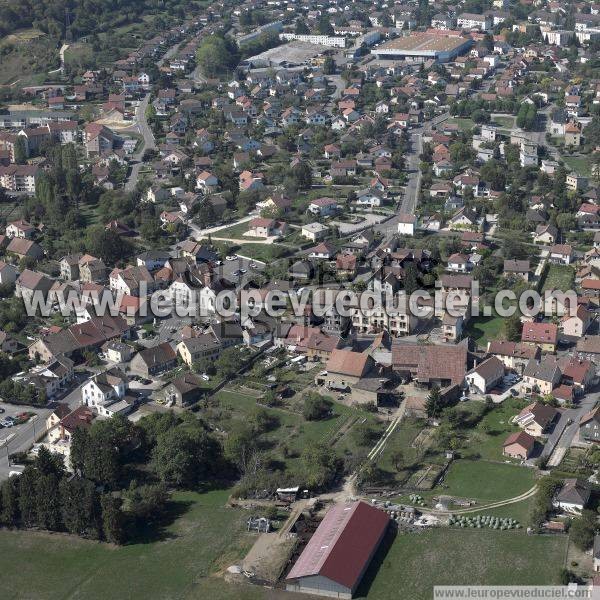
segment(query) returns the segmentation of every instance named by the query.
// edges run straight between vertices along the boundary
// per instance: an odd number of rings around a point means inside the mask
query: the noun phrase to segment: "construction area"
[[[310,64],[313,59],[322,54],[327,48],[307,42],[295,40],[267,50],[257,55],[251,57],[243,61],[240,66],[252,69],[257,69],[271,67],[279,67],[284,68],[297,67]]]

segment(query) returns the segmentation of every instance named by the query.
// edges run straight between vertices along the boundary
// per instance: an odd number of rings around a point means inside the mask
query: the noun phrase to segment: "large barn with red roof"
[[[329,510],[287,576],[286,585],[287,590],[331,597],[348,599],[352,597],[369,565],[385,534],[390,518],[385,512],[361,501],[357,501],[349,504],[338,504]]]

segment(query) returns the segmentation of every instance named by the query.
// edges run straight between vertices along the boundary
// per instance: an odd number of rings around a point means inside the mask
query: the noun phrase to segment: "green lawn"
[[[493,409],[486,414],[474,429],[467,431],[469,439],[467,450],[463,455],[476,454],[484,459],[503,461],[507,459],[502,455],[503,444],[508,435],[519,430],[518,426],[511,423],[511,419],[527,405],[526,400],[509,397],[500,404],[496,404]]]
[[[530,520],[531,508],[535,497],[532,497],[521,501],[509,504],[497,508],[487,509],[483,508],[483,509],[469,513],[465,516],[476,517],[478,514],[484,516],[486,515],[501,518],[511,518],[515,519],[520,523],[522,527],[526,528]]]
[[[255,538],[245,532],[245,520],[248,515],[245,511],[223,507],[229,492],[221,491],[202,494],[190,492],[175,493],[174,513],[180,514],[173,524],[167,526],[159,539],[117,548],[107,545],[66,536],[29,532],[0,530],[0,566],[4,579],[4,588],[10,598],[45,600],[76,598],[90,600],[127,599],[181,599],[206,598],[227,600],[233,598],[257,599],[263,597],[260,589],[232,586],[214,576],[215,572],[232,564],[250,547]]]
[[[235,246],[235,252],[240,255],[263,262],[269,263],[271,261],[281,257],[288,253],[288,249],[284,246],[277,244],[247,243]]]
[[[559,570],[563,567],[568,537],[558,536],[528,536],[521,532],[505,532],[486,530],[432,529],[419,534],[399,533],[390,545],[384,545],[376,555],[360,586],[356,597],[372,600],[388,600],[392,598],[404,598],[412,600],[431,600],[434,585],[558,585]]]
[[[575,271],[573,267],[565,265],[550,264],[546,272],[542,289],[542,291],[551,290],[555,290],[566,291],[572,289],[575,276]]]
[[[591,161],[590,157],[584,156],[562,156],[562,158],[567,167],[568,167],[574,171],[578,174],[585,176],[591,175]]]
[[[472,318],[468,323],[466,328],[465,335],[470,337],[481,347],[487,347],[487,342],[491,340],[498,339],[503,329],[504,318],[498,316],[486,317],[481,316]]]
[[[474,121],[469,118],[462,118],[456,117],[448,119],[447,123],[456,124],[461,131],[470,131],[475,125]]]
[[[250,221],[247,222],[239,223],[220,230],[214,233],[215,237],[223,238],[244,239],[254,239],[251,237],[245,237],[244,235],[248,230],[250,225]]]
[[[510,129],[514,128],[515,122],[515,118],[512,116],[497,116],[499,117],[494,117],[493,122],[499,126],[505,128]]]
[[[519,495],[530,489],[535,483],[534,473],[533,469],[509,464],[491,462],[483,460],[456,460],[449,469],[443,482],[443,489],[436,488],[436,492],[462,498],[475,499],[481,502],[488,502],[508,499]]]

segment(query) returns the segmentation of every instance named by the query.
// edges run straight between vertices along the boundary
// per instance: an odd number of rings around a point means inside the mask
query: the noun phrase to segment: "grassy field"
[[[566,166],[573,170],[578,174],[582,175],[587,176],[591,175],[591,158],[584,156],[573,157],[567,156],[563,156],[562,158]]]
[[[261,436],[262,441],[267,443],[271,454],[275,459],[284,463],[286,468],[293,472],[301,468],[300,455],[303,449],[317,443],[329,443],[335,438],[334,450],[341,456],[348,454],[363,458],[371,447],[357,447],[352,431],[358,421],[366,420],[377,429],[383,429],[384,425],[375,423],[375,419],[372,414],[336,402],[333,406],[332,416],[326,420],[306,421],[301,413],[302,396],[298,393],[292,404],[294,411],[291,407],[269,408],[264,409],[277,420],[277,426]],[[220,427],[230,431],[237,422],[246,421],[257,408],[256,397],[232,391],[224,390],[215,395],[219,406],[219,414],[210,415],[211,422],[218,421]],[[347,432],[338,439],[335,435],[342,429]]]
[[[465,335],[471,337],[480,347],[486,347],[488,341],[498,338],[503,329],[504,318],[498,317],[485,317],[481,316],[472,318],[467,325]]]
[[[558,584],[559,572],[563,565],[566,551],[567,537],[528,536],[523,533],[486,530],[462,530],[434,529],[418,534],[398,534],[392,542],[380,549],[360,586],[356,597],[372,600],[387,600],[391,598],[406,598],[412,600],[431,600],[433,587],[437,585],[512,585]]]
[[[552,264],[547,269],[543,284],[542,291],[551,290],[557,290],[566,291],[572,289],[575,273],[573,266]]]
[[[245,257],[267,263],[280,257],[285,255],[287,251],[286,247],[279,244],[247,243],[235,246],[235,252],[240,255]]]
[[[493,118],[493,122],[499,126],[504,128],[511,129],[515,126],[515,118],[512,116],[498,116]]]
[[[214,236],[217,237],[239,239],[245,239],[252,240],[252,237],[245,237],[244,234],[248,231],[250,222],[242,222],[244,223],[239,223],[215,232]]]
[[[518,426],[511,423],[511,419],[528,404],[525,400],[511,397],[496,406],[483,417],[476,427],[468,431],[469,440],[468,445],[468,452],[476,453],[480,458],[491,460],[506,460],[502,453],[503,444],[508,435],[519,430]],[[463,454],[470,455],[465,451]]]
[[[461,131],[470,131],[475,125],[474,121],[469,118],[462,118],[456,117],[448,119],[447,123],[459,125],[458,126]]]
[[[223,507],[229,492],[220,491],[202,494],[187,492],[174,494],[173,514],[177,518],[157,536],[120,548],[70,537],[30,532],[0,531],[0,568],[3,572],[5,589],[10,589],[9,598],[35,598],[39,600],[62,600],[66,598],[83,598],[87,600],[117,598],[189,599],[194,598],[229,599],[234,597],[251,599],[262,597],[260,589],[230,586],[213,574],[238,560],[255,539],[244,531],[247,512]]]
[[[515,519],[524,527],[526,527],[530,520],[531,509],[534,499],[533,497],[521,501],[505,505],[497,508],[487,509],[483,508],[482,510],[472,512],[467,516],[474,517],[478,515],[486,516],[484,515],[502,518],[511,518]]]
[[[443,484],[443,493],[440,488],[439,493],[486,502],[507,499],[520,495],[533,487],[535,481],[533,469],[508,464],[485,461],[457,460],[452,464],[445,477]]]
[[[6,36],[0,40],[0,46],[3,46],[7,44],[17,44],[26,43],[45,35],[42,31],[34,28],[24,29],[18,30]]]

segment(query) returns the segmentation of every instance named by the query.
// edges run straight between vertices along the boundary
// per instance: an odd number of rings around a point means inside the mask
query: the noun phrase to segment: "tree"
[[[303,190],[310,189],[312,185],[312,171],[309,164],[305,161],[301,161],[293,167],[291,175],[298,189]]]
[[[520,340],[521,336],[521,332],[522,326],[520,319],[519,314],[515,312],[516,313],[509,317],[504,320],[504,335],[508,341],[516,341]]]
[[[205,373],[212,376],[216,373],[216,368],[213,360],[203,357],[196,361],[192,364],[192,368],[194,372],[203,374]]]
[[[33,466],[27,466],[19,477],[19,510],[21,517],[21,524],[26,527],[31,527],[37,525],[37,507],[36,486],[38,478],[38,472]]]
[[[115,231],[111,230],[106,230],[103,226],[99,225],[89,229],[86,238],[85,245],[89,253],[101,259],[107,264],[112,265],[130,256],[132,252],[132,245]]]
[[[323,65],[323,73],[326,75],[330,75],[335,73],[336,69],[336,65],[335,60],[331,57],[329,56],[325,58]]]
[[[396,471],[400,471],[403,465],[404,461],[404,453],[399,449],[395,449],[391,451],[390,459]]]
[[[220,461],[221,453],[220,446],[213,437],[209,435],[198,426],[195,430],[189,427],[179,427],[173,428],[159,435],[156,445],[152,451],[150,465],[160,480],[168,485],[185,488],[194,488],[206,481]]]
[[[62,528],[62,522],[59,489],[59,477],[53,472],[48,474],[40,474],[37,479],[35,491],[36,493],[36,505],[37,523],[39,527],[50,530],[56,531]]]
[[[64,457],[56,453],[51,453],[47,447],[41,446],[34,462],[35,468],[43,475],[54,475],[58,477],[62,476],[64,472]]]
[[[324,489],[333,482],[341,466],[339,459],[328,445],[318,443],[305,447],[302,453],[302,461],[305,473],[304,477],[308,486],[313,489]]]
[[[111,543],[117,544],[121,544],[125,541],[124,520],[124,516],[121,507],[121,501],[110,494],[103,494],[101,497],[102,525],[102,529],[105,540]]]
[[[91,481],[77,477],[72,478],[63,478],[60,482],[59,486],[62,520],[66,529],[72,534],[95,539],[99,537],[102,526],[101,519],[100,498],[95,486]]]
[[[150,484],[138,486],[133,481],[125,494],[127,512],[132,515],[135,519],[142,523],[158,519],[161,517],[165,510],[168,500],[168,493],[164,484]]]
[[[354,428],[353,435],[356,442],[359,446],[368,446],[373,443],[378,436],[377,431],[371,426],[366,422],[364,423],[360,423]]]
[[[590,510],[584,510],[581,516],[573,519],[570,529],[570,538],[573,542],[580,550],[585,551],[591,547],[597,527],[596,526],[596,514]]]
[[[304,419],[311,421],[320,420],[328,416],[331,412],[333,404],[331,400],[315,392],[310,392],[306,397],[304,401],[303,413]]]
[[[258,449],[258,442],[255,434],[252,428],[245,423],[243,423],[232,430],[228,435],[224,443],[224,455],[226,459],[235,465],[243,476],[248,470],[250,466],[256,463],[255,459]]]
[[[428,418],[436,418],[441,410],[441,395],[440,391],[438,387],[434,386],[431,390],[427,398],[425,407]]]
[[[9,479],[2,482],[0,490],[0,504],[1,508],[0,513],[0,522],[6,526],[13,527],[17,525],[19,521],[19,477],[10,477]]]
[[[222,351],[214,364],[217,371],[223,378],[229,378],[239,370],[242,365],[242,356],[238,347],[230,347]]]
[[[310,33],[310,31],[306,23],[303,19],[298,18],[296,21],[295,28],[295,32],[296,34],[305,35]]]
[[[324,35],[329,36],[333,35],[334,31],[329,18],[325,13],[321,17],[318,23],[317,28],[320,35]]]
[[[416,265],[412,262],[408,262],[405,267],[404,278],[404,286],[407,297],[419,289],[418,272]]]
[[[204,37],[196,52],[196,62],[201,69],[204,75],[211,78],[218,77],[234,70],[239,61],[240,55],[235,41],[230,38],[219,35],[212,35]]]
[[[27,151],[24,136],[20,135],[17,135],[17,138],[14,144],[14,162],[17,164],[25,164],[27,159]]]

